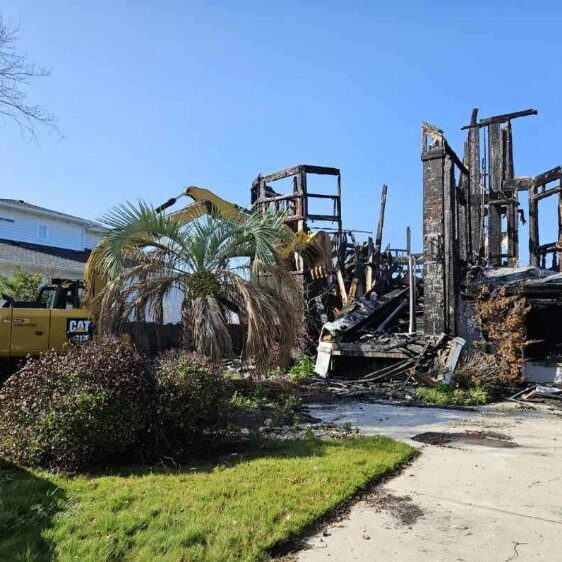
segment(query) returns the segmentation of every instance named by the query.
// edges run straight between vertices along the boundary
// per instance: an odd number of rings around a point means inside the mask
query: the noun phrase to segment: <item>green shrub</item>
[[[414,392],[417,399],[423,402],[431,403],[441,405],[483,405],[487,403],[489,398],[486,390],[482,388],[477,387],[467,390],[456,389],[451,386],[444,383],[438,383],[435,387],[431,388],[425,387],[417,387]]]
[[[222,375],[220,366],[195,353],[179,350],[164,352],[155,362],[155,402],[150,431],[151,445],[157,453],[172,452],[176,454],[186,451],[209,430],[217,426],[228,395],[228,383]]]
[[[42,281],[42,276],[39,274],[26,272],[22,267],[17,267],[11,276],[0,275],[0,293],[3,293],[17,301],[34,301],[37,297]]]
[[[288,371],[289,378],[292,382],[299,383],[304,383],[309,381],[313,377],[315,364],[311,357],[305,355],[297,361]]]
[[[489,396],[488,391],[480,387],[474,387],[476,388],[469,389],[466,394],[467,394],[465,402],[466,405],[482,405],[486,404],[489,400]]]
[[[248,410],[254,410],[262,408],[266,406],[269,402],[267,397],[256,392],[255,394],[250,395],[246,395],[241,392],[237,390],[231,395],[230,401],[231,405],[241,409]]]
[[[141,430],[145,429],[149,416],[153,385],[142,356],[129,345],[116,338],[101,338],[84,347],[78,346],[70,348],[67,354],[48,353],[28,361],[23,368],[9,378],[0,392],[0,454],[19,464],[71,471],[103,462],[114,456],[125,452],[134,444]]]

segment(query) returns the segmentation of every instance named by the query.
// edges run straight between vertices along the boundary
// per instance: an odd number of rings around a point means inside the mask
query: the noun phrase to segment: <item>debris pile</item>
[[[408,326],[407,311],[409,288],[407,288],[393,290],[379,298],[372,291],[368,297],[357,299],[342,311],[341,315],[334,321],[325,323],[321,332],[315,372],[321,376],[326,377],[333,371],[333,362],[336,357],[360,357],[375,360],[384,365],[362,376],[355,376],[352,385],[371,384],[399,378],[412,379],[427,385],[431,385],[450,376],[455,369],[465,342],[462,338],[451,338],[443,334],[436,336],[417,332],[409,333],[402,330]]]
[[[558,385],[533,385],[528,387],[509,398],[509,400],[519,402],[525,402],[544,403],[557,408],[558,409],[562,409],[562,386]]]

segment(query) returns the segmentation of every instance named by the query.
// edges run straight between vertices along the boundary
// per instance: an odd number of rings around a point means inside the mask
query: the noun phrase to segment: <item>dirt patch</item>
[[[515,448],[519,446],[517,443],[513,442],[509,436],[495,432],[472,432],[454,432],[450,433],[442,432],[427,432],[416,435],[412,439],[422,443],[434,445],[447,445],[452,446],[456,443],[497,448]]]
[[[389,493],[382,489],[374,490],[364,501],[370,506],[374,507],[377,512],[383,511],[388,513],[398,520],[402,525],[411,526],[416,523],[417,520],[424,515],[424,511],[420,507],[415,504],[410,496],[399,496]]]

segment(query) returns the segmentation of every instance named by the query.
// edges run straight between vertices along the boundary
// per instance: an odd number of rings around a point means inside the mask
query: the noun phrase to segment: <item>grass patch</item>
[[[262,560],[271,548],[297,536],[318,519],[376,478],[394,469],[413,455],[413,448],[381,436],[324,441],[314,439],[274,442],[258,452],[240,454],[218,464],[192,466],[173,471],[157,468],[103,475],[66,477],[44,472],[29,472],[8,464],[0,465],[0,559],[7,560],[115,561],[120,560],[149,561],[221,561]]]
[[[443,383],[438,383],[435,387],[431,388],[425,387],[417,387],[414,392],[417,399],[423,402],[441,405],[461,405],[468,406],[483,405],[487,403],[489,399],[488,392],[484,389],[476,387],[468,390],[456,389],[451,386]]]

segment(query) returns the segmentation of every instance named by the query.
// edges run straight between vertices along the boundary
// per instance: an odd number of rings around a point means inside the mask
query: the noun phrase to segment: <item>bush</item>
[[[486,390],[479,387],[472,388],[466,391],[460,389],[456,389],[451,386],[444,383],[438,383],[435,387],[431,388],[423,387],[416,388],[414,392],[417,399],[423,402],[431,403],[441,405],[464,405],[468,406],[483,405],[488,402],[488,394]]]
[[[25,271],[22,267],[17,267],[11,276],[0,275],[0,293],[3,293],[17,301],[34,301],[37,297],[42,281],[42,275]]]
[[[305,355],[297,361],[288,371],[289,378],[292,382],[299,383],[305,383],[309,381],[313,377],[315,364],[311,357]]]
[[[0,454],[19,464],[71,471],[102,462],[126,451],[134,444],[140,431],[146,428],[149,417],[153,384],[142,356],[130,346],[115,338],[100,338],[87,346],[70,348],[67,354],[49,353],[28,361],[23,368],[9,378],[0,393]]]
[[[190,446],[218,424],[221,412],[229,394],[227,380],[221,375],[221,366],[195,353],[177,350],[172,350],[162,354],[155,362],[155,375],[156,379],[154,412],[150,430],[153,450],[159,453],[167,451],[176,454],[184,452]]]

